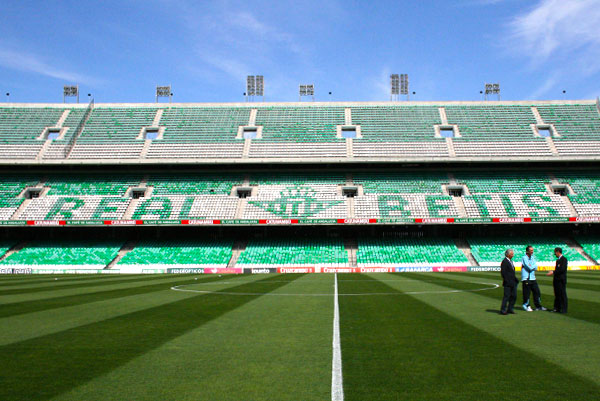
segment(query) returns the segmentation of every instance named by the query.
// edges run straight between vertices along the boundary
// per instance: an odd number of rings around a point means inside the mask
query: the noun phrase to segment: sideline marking
[[[183,292],[190,292],[204,294],[226,295],[249,296],[287,296],[310,297],[329,297],[334,296],[337,298],[340,296],[371,296],[384,295],[388,296],[411,295],[434,294],[449,294],[454,293],[477,292],[496,289],[499,288],[499,284],[480,282],[464,282],[470,284],[479,284],[489,286],[475,289],[455,290],[410,291],[402,292],[398,291],[394,292],[378,293],[345,293],[332,295],[331,293],[285,293],[235,292],[200,290],[180,288],[192,285],[204,285],[204,283],[179,285],[170,287],[171,290]],[[221,284],[225,284],[227,282],[218,282]],[[390,281],[402,281],[400,280],[387,280]],[[336,284],[337,282],[337,272],[336,275]],[[345,280],[349,281],[353,280]]]
[[[332,397],[332,401],[344,401],[343,387],[342,366],[341,352],[339,318],[338,286],[337,277],[337,273],[335,273],[334,300],[333,338],[332,345],[333,346],[332,369],[332,387],[331,391]]]

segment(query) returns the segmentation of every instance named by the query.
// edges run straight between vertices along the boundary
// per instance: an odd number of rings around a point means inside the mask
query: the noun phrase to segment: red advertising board
[[[184,219],[186,220],[181,220],[181,224],[184,225],[214,225],[221,224],[221,220],[208,220],[188,219]]]
[[[337,219],[337,223],[340,224],[370,224],[377,223],[377,219],[373,218],[348,218],[344,219]]]
[[[446,223],[454,223],[454,218],[416,218],[414,223],[426,223],[424,224],[431,223],[437,224]]]
[[[259,219],[259,224],[276,225],[281,225],[298,224],[298,219],[261,219],[260,221]]]
[[[204,268],[204,274],[243,274],[243,269],[239,268]]]
[[[530,222],[533,220],[529,217],[525,218],[511,217],[507,217],[509,218],[494,218],[491,220],[495,223],[515,223]]]
[[[320,270],[321,273],[391,273],[395,272],[395,268],[381,267],[324,267],[316,270]]]
[[[589,216],[585,217],[570,217],[569,220],[571,222],[600,222],[600,216]]]
[[[433,272],[467,272],[469,267],[465,266],[437,266],[439,267],[434,266],[433,268]]]
[[[52,221],[28,220],[26,224],[28,225],[35,226],[61,226],[66,225],[66,221],[64,220],[60,220],[56,221],[56,220]]]
[[[313,273],[315,272],[315,268],[313,267],[278,267],[277,269],[277,273]]]
[[[142,225],[144,224],[143,220],[106,220],[105,222],[104,220],[104,225]]]

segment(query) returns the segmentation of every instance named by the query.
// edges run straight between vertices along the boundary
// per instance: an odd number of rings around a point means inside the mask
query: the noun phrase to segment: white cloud
[[[557,72],[553,72],[550,76],[546,78],[547,79],[526,98],[531,99],[538,99],[549,93],[553,89],[554,89],[559,82],[560,74]]]
[[[227,56],[216,55],[216,54],[205,52],[199,52],[200,58],[206,63],[212,67],[225,73],[235,79],[245,83],[247,75],[250,75],[250,68],[246,64],[235,59]]]
[[[43,75],[49,77],[59,79],[71,83],[78,83],[90,85],[95,85],[100,84],[101,80],[82,74],[63,69],[52,65],[44,61],[39,57],[35,55],[6,49],[0,49],[0,66],[11,69]]]
[[[524,14],[517,16],[510,24],[512,35],[511,45],[515,50],[528,55],[539,62],[546,61],[550,56],[560,53],[578,51],[591,51],[595,53],[600,50],[600,0],[542,0],[534,7]]]

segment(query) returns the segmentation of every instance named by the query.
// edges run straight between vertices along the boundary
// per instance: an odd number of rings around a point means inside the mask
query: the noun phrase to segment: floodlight
[[[261,75],[256,75],[255,80],[256,95],[259,96],[264,96],[264,77]]]
[[[500,99],[500,87],[499,83],[485,83],[485,100],[487,100],[487,96],[491,94],[493,94],[497,95],[499,101]]]
[[[315,91],[314,88],[314,84],[305,84],[303,85],[299,85],[299,100],[300,102],[302,96],[311,96],[314,102],[314,95]]]
[[[397,74],[392,74],[390,75],[391,95],[399,95],[399,90],[400,84],[399,75]]]
[[[400,74],[400,94],[407,95],[409,94],[409,84],[408,75],[406,74]]]
[[[247,76],[247,96],[255,96],[256,94],[256,85],[255,76],[251,75],[249,76]]]
[[[63,103],[65,103],[67,97],[76,97],[77,99],[77,103],[79,103],[79,98],[78,85],[64,85],[63,90]]]
[[[168,97],[170,102],[171,101],[172,95],[171,89],[171,85],[167,85],[169,86],[156,86],[156,102],[158,102],[158,98],[161,97]]]

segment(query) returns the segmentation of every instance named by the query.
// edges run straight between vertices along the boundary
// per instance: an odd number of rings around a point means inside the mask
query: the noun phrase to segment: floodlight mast
[[[66,98],[69,97],[76,97],[77,99],[77,103],[79,103],[79,96],[78,85],[64,85],[63,90],[63,103],[66,103]]]
[[[391,92],[390,101],[395,101],[393,100],[399,101],[399,95],[406,95],[407,102],[410,99],[408,74],[390,74],[390,84]]]
[[[172,101],[172,96],[173,94],[171,89],[171,85],[167,85],[169,86],[156,86],[156,103],[158,103],[159,98],[162,97],[168,97],[169,99],[169,103],[173,102]]]
[[[409,83],[408,74],[400,74],[400,94],[405,95],[406,95],[408,101],[410,100],[409,87]]]
[[[484,92],[485,96],[484,98],[487,102],[488,98],[488,95],[493,94],[497,95],[497,101],[501,100],[500,91],[500,84],[498,83],[485,83],[485,90]]]
[[[264,102],[264,76],[262,75],[256,75],[255,79],[256,95],[262,97],[262,101]]]
[[[261,96],[264,102],[264,75],[248,75],[247,78],[246,97],[246,101],[254,101],[254,96]]]
[[[255,76],[250,74],[247,78],[246,100],[248,103],[248,101],[252,101],[256,93],[256,85]]]
[[[299,101],[301,101],[302,96],[311,96],[312,98],[313,103],[315,99],[314,95],[315,93],[314,84],[306,84],[302,85],[303,84],[299,85]]]
[[[400,82],[399,75],[397,74],[391,74],[390,77],[390,84],[391,90],[390,101],[399,100],[399,94]]]

